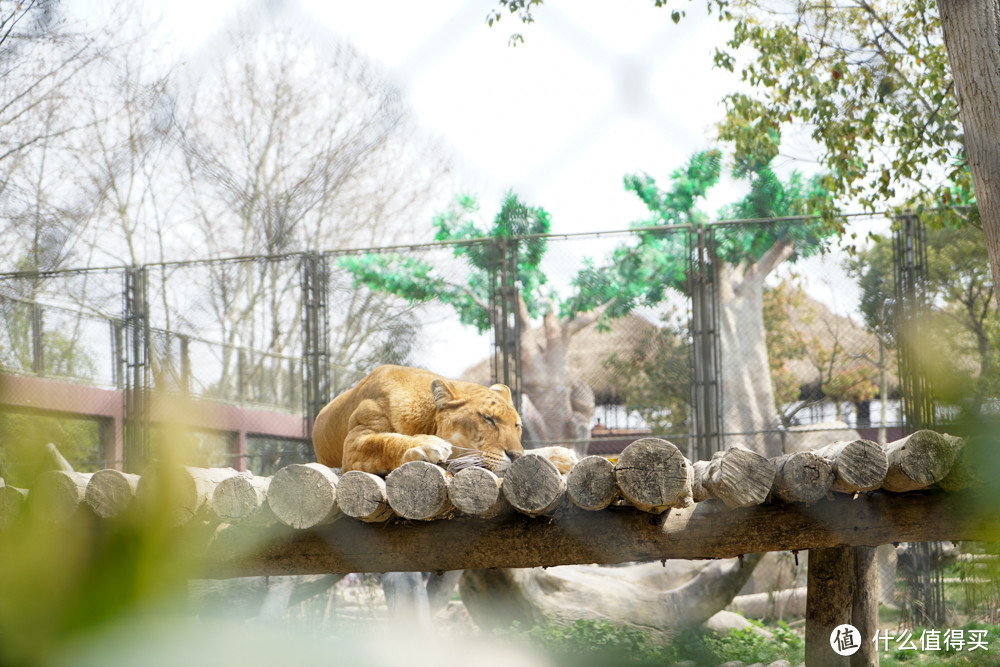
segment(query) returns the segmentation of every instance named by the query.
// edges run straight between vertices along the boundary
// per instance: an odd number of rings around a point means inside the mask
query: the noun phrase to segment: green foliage
[[[572,625],[564,626],[553,623],[533,626],[523,631],[516,621],[512,627],[508,634],[544,651],[560,662],[567,664],[608,664],[617,661],[633,664],[662,664],[671,662],[673,655],[669,648],[658,646],[651,643],[648,633],[625,625],[619,626],[605,621],[597,622],[593,620],[578,619]]]
[[[926,259],[926,277],[921,286],[929,307],[919,338],[926,345],[916,351],[926,363],[937,397],[945,402],[962,406],[969,415],[979,415],[986,397],[1000,395],[1000,320],[993,305],[994,293],[984,236],[981,230],[969,223],[953,225],[954,217],[947,221],[933,220],[925,235]],[[887,240],[879,239],[870,248],[860,251],[845,264],[848,274],[857,279],[862,290],[860,307],[867,326],[891,346],[899,344],[894,334],[898,318],[892,244]]]
[[[953,203],[955,192],[949,182],[971,192],[970,178],[962,146],[962,132],[936,4],[931,0],[886,0],[879,2],[852,0],[835,5],[799,2],[791,15],[758,0],[736,0],[720,3],[734,23],[732,39],[715,53],[715,66],[738,72],[751,90],[725,96],[727,115],[720,128],[721,139],[733,142],[736,154],[772,157],[778,153],[777,139],[784,128],[805,123],[820,150],[820,163],[829,173],[823,187],[840,199],[851,199],[873,209],[895,200],[907,200],[929,191],[936,202]]]
[[[649,331],[629,349],[613,353],[603,362],[616,378],[620,378],[619,386],[620,398],[630,412],[635,411],[656,434],[667,434],[688,431],[692,411],[690,389],[693,381],[689,345],[684,327],[665,321],[661,327]]]
[[[42,455],[43,447],[52,442],[62,455],[80,472],[93,472],[105,467],[101,449],[101,427],[97,420],[19,413],[8,411],[0,411],[0,476],[13,486],[21,488],[31,488],[38,474],[52,468],[52,462]]]
[[[704,641],[718,663],[739,660],[747,664],[758,663],[768,664],[780,659],[786,659],[792,664],[799,664],[804,657],[804,641],[782,622],[776,627],[769,629],[774,639],[768,639],[757,632],[755,628],[733,629],[724,637],[705,636]]]
[[[510,630],[497,632],[543,650],[558,664],[573,665],[611,665],[626,664],[661,665],[690,660],[700,665],[713,665],[732,660],[740,660],[748,664],[755,662],[769,663],[782,658],[793,664],[799,664],[804,656],[804,641],[783,623],[768,628],[774,639],[769,639],[756,633],[753,628],[733,630],[723,637],[709,632],[682,631],[669,645],[659,645],[653,642],[648,633],[626,625],[620,626],[604,621],[599,622],[581,619],[568,626],[549,623],[533,626],[525,631],[516,622]]]
[[[453,256],[462,260],[468,270],[464,283],[453,282],[441,274],[440,268],[423,259],[398,253],[376,253],[343,256],[338,261],[339,266],[353,274],[355,286],[364,285],[377,291],[393,294],[406,300],[411,304],[424,303],[436,299],[453,307],[464,324],[473,326],[482,333],[492,326],[494,315],[490,309],[490,291],[493,277],[501,268],[505,253],[517,249],[516,280],[530,315],[540,314],[543,302],[541,291],[546,279],[539,266],[546,249],[546,241],[542,236],[550,230],[550,215],[542,208],[525,206],[513,193],[508,193],[491,225],[483,226],[478,219],[478,203],[471,196],[460,196],[448,210],[435,217],[433,223],[436,229],[435,240],[452,244]]]

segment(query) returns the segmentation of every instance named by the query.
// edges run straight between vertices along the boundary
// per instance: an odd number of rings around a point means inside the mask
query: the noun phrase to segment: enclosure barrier
[[[208,577],[395,571],[431,571],[592,563],[606,564],[669,558],[728,558],[757,552],[810,550],[807,614],[807,663],[828,664],[830,630],[848,621],[872,637],[877,623],[874,546],[891,543],[950,540],[990,541],[1000,536],[1000,517],[974,501],[982,482],[971,460],[975,443],[924,429],[884,447],[867,440],[836,442],[816,450],[768,459],[738,445],[715,454],[710,461],[689,462],[671,442],[647,437],[630,444],[615,462],[597,456],[586,457],[564,476],[546,458],[529,454],[516,459],[501,476],[483,468],[467,468],[453,475],[445,466],[410,461],[384,478],[355,470],[344,474],[316,463],[289,465],[267,479],[236,470],[153,466],[140,477],[111,469],[87,474],[64,470],[44,472],[31,492],[0,484],[0,530],[26,511],[31,520],[59,524],[87,514],[108,521],[156,507],[175,524],[215,525],[203,544]]]

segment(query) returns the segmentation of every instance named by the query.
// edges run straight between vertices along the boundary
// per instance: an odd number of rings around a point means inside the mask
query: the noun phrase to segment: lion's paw
[[[420,444],[408,450],[404,456],[404,462],[415,461],[426,461],[431,463],[435,463],[446,460],[452,455],[452,445],[448,442],[436,436],[428,435],[418,436]]]
[[[579,460],[577,453],[573,450],[565,447],[557,446],[550,446],[532,450],[528,450],[527,453],[543,456],[553,463],[561,474],[567,474]]]

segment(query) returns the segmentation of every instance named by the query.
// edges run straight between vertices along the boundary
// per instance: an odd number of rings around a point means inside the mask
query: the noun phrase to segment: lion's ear
[[[494,384],[489,388],[493,391],[498,393],[509,403],[513,406],[512,394],[510,389],[507,385],[501,384]]]
[[[439,410],[444,408],[450,403],[455,400],[456,394],[455,388],[453,384],[447,380],[442,378],[437,378],[432,381],[431,386],[432,393],[436,406]]]

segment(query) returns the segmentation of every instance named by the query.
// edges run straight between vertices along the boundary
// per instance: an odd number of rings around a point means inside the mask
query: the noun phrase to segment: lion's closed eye
[[[481,418],[485,421],[491,426],[495,428],[498,428],[494,418],[484,413],[480,413]]]

